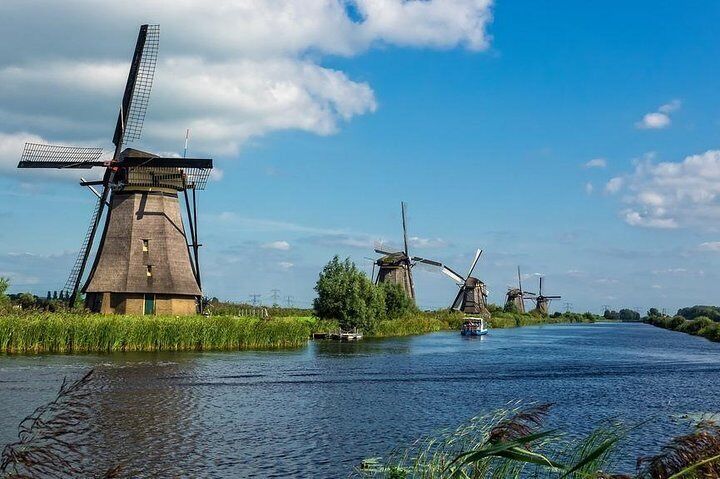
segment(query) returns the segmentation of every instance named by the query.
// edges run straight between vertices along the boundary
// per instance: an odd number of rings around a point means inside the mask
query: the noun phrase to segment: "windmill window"
[[[146,271],[147,277],[152,277],[152,267],[151,265],[147,265],[146,268],[147,268]]]
[[[143,239],[142,242],[142,251],[144,252],[148,252],[149,250],[149,240],[145,239]]]

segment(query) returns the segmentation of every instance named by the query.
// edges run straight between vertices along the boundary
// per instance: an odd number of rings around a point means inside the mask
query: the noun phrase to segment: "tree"
[[[20,306],[24,309],[30,309],[35,305],[36,301],[36,297],[32,294],[28,292],[24,292],[17,296],[17,301]]]
[[[385,316],[385,300],[382,289],[376,287],[368,277],[348,258],[342,262],[337,255],[321,270],[315,289],[318,295],[313,304],[316,315],[323,319],[337,319],[342,329],[348,330],[356,327],[366,332],[372,332],[377,323]]]
[[[10,282],[9,278],[0,277],[0,309],[4,309],[10,306],[10,300],[6,294],[6,292],[9,286]]]

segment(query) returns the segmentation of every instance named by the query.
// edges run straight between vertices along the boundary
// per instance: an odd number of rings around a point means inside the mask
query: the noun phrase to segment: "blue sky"
[[[142,140],[133,146],[155,151],[180,152],[185,128],[191,127],[191,155],[214,157],[221,173],[200,196],[205,294],[240,301],[257,292],[268,301],[273,287],[300,305],[310,305],[318,270],[335,254],[350,257],[369,272],[374,241],[401,242],[400,200],[408,202],[412,252],[464,271],[477,247],[485,250],[476,273],[489,285],[492,300],[500,303],[520,264],[529,286],[545,274],[548,292],[564,295],[553,307],[598,311],[605,305],[645,309],[653,305],[670,310],[696,303],[716,303],[720,260],[720,96],[715,92],[718,74],[717,2],[571,2],[456,0],[442,2],[356,1],[348,15],[347,3],[279,1],[272,3],[247,1],[221,18],[213,8],[188,2],[188,12],[175,12],[157,2],[132,2],[119,25],[105,28],[114,13],[89,7],[86,0],[74,0],[61,12],[49,0],[9,1],[0,6],[0,78],[6,86],[0,96],[0,274],[11,277],[14,289],[41,293],[62,286],[90,217],[94,198],[71,178],[13,170],[25,139],[86,144],[108,144],[138,23],[161,23],[161,59]],[[437,272],[415,268],[418,300],[421,307],[442,307],[452,300],[457,286]]]

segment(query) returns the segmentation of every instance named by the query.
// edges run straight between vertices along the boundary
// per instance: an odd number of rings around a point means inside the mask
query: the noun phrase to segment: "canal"
[[[95,445],[98,459],[103,465],[121,464],[124,475],[136,477],[173,476],[218,477],[345,477],[363,457],[377,456],[438,428],[453,427],[474,415],[502,407],[512,400],[554,402],[549,424],[582,434],[604,419],[619,419],[631,424],[652,417],[625,445],[635,455],[651,454],[671,436],[686,431],[690,424],[687,418],[720,411],[720,344],[642,324],[603,323],[583,325],[560,325],[494,330],[485,338],[463,338],[451,332],[347,344],[316,342],[298,350],[263,352],[182,353],[87,355],[0,356],[0,445],[15,440],[18,422],[36,407],[53,398],[64,377],[77,378],[92,367],[96,370]],[[632,471],[633,460],[622,462]]]

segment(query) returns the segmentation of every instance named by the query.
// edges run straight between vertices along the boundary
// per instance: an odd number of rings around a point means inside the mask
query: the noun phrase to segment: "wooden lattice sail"
[[[80,182],[90,188],[98,198],[86,236],[65,287],[72,306],[75,302],[88,260],[106,205],[108,209],[93,266],[82,290],[86,295],[86,307],[96,312],[135,314],[195,314],[202,305],[202,291],[198,249],[196,191],[205,188],[212,165],[212,159],[165,158],[134,149],[122,149],[125,143],[140,138],[153,80],[159,44],[159,25],[143,25],[140,29],[113,138],[115,150],[110,161],[100,161],[102,149],[26,143],[18,168],[88,169],[95,167],[104,167],[102,180]],[[190,236],[186,232],[181,212],[180,195],[186,208]],[[103,187],[99,193],[94,186]]]
[[[413,258],[414,261],[423,263],[440,268],[442,272],[455,281],[459,288],[459,290],[452,303],[449,309],[464,312],[462,313],[478,315],[486,318],[490,318],[490,313],[488,309],[488,291],[485,283],[472,275],[482,254],[482,250],[478,249],[467,273],[464,277],[442,263],[418,257]]]

